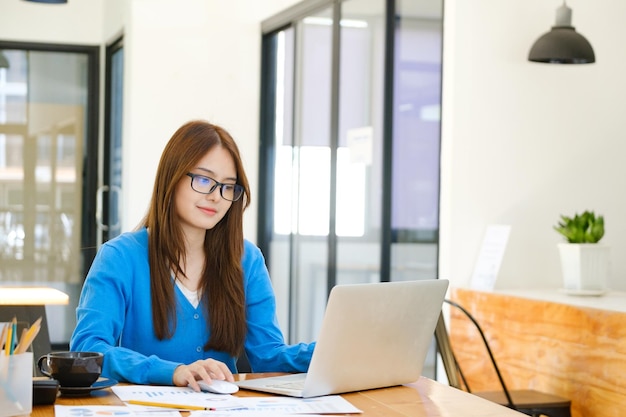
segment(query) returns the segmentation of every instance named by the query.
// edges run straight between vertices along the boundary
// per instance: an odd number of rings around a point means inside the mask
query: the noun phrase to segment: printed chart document
[[[309,398],[303,398],[275,396],[241,397],[239,400],[244,409],[258,414],[260,413],[269,412],[275,415],[280,414],[290,415],[299,414],[305,414],[308,416],[315,413],[320,414],[334,414],[363,413],[358,409],[339,395],[324,396]]]
[[[236,410],[232,411],[194,411],[194,413],[207,413],[198,415],[197,417],[293,417],[297,415],[291,414],[285,414],[281,413],[277,414],[273,412],[263,412],[243,410]],[[335,416],[339,417],[339,415],[307,414],[303,416],[310,417],[331,417]]]
[[[157,406],[165,408],[176,408],[182,410],[187,410],[197,408],[209,410],[224,410],[242,407],[239,398],[231,395],[217,394],[202,392],[197,392],[190,388],[186,387],[142,385],[125,385],[123,386],[114,386],[111,388],[121,401],[125,402],[129,402],[133,405],[143,405],[147,407],[153,407]]]
[[[263,411],[237,410],[230,411],[195,411],[188,417],[293,417],[297,416],[302,417],[334,417],[345,416],[345,414],[306,414],[286,414],[281,412]]]
[[[98,406],[82,405],[55,405],[54,404],[55,417],[103,417],[107,416],[112,417],[155,417],[154,412],[134,411],[128,407],[124,406],[112,406],[102,405]],[[180,417],[182,416],[180,412],[176,410],[166,410],[162,412],[159,412],[158,417]]]
[[[129,404],[126,410],[144,411],[153,410],[159,405],[164,410],[171,407],[183,410],[194,410],[189,417],[203,417],[206,409],[206,417],[222,417],[254,415],[263,417],[265,414],[275,416],[305,414],[309,417],[315,415],[363,413],[339,395],[333,395],[303,399],[291,397],[275,396],[238,397],[231,395],[216,394],[201,392],[196,392],[190,388],[184,387],[140,385],[124,385],[111,388],[120,400]],[[158,417],[170,417],[160,415]],[[66,417],[58,415],[54,417]]]

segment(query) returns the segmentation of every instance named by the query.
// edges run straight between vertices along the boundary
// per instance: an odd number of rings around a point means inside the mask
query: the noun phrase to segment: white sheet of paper
[[[189,406],[212,408],[217,410],[224,409],[237,408],[241,407],[240,399],[231,395],[216,394],[203,392],[196,392],[192,389],[187,387],[140,385],[124,385],[122,386],[114,386],[111,388],[121,401],[139,401],[155,403],[175,404]]]
[[[277,413],[272,411],[265,411],[261,412],[257,411],[241,410],[234,410],[230,411],[193,411],[188,417],[293,417],[295,414],[285,414],[281,412]],[[323,414],[306,414],[306,417],[331,417],[334,415]],[[158,417],[157,415],[152,417]]]
[[[271,411],[276,413],[293,414],[308,414],[312,413],[327,414],[333,413],[337,414],[358,413],[363,412],[352,405],[352,404],[339,395],[330,395],[310,398],[301,398],[277,396],[265,397],[243,397],[239,399],[246,410],[260,412]]]
[[[234,410],[232,411],[195,411],[192,413],[200,413],[198,414],[190,414],[189,417],[293,417],[295,414],[287,414],[271,412],[263,412],[243,410]],[[330,415],[310,414],[306,414],[306,417],[331,417]]]
[[[101,405],[97,406],[87,405],[62,405],[54,404],[55,413],[55,417],[95,417],[99,416],[122,417],[155,417],[155,412],[146,412],[139,410],[136,411],[126,406],[115,406]],[[181,413],[176,410],[168,410],[160,409],[164,411],[158,413],[158,417],[181,417]]]
[[[489,291],[493,291],[497,277],[502,261],[510,233],[511,225],[489,225],[486,230],[485,234],[471,281],[471,288],[479,290]]]
[[[282,414],[336,414],[361,413],[363,412],[339,395],[324,396],[306,399],[282,396],[237,397],[232,395],[226,395],[194,392],[191,388],[167,386],[137,385],[118,385],[111,388],[121,401],[133,401],[155,402],[212,408],[216,410],[206,411],[207,417],[212,416],[217,417],[219,412],[226,416],[236,412],[240,417],[242,412],[253,413],[269,413],[275,416]],[[128,412],[143,410],[147,412],[155,407],[143,407],[130,404],[128,407],[122,407]],[[203,417],[204,411],[191,411],[195,417]],[[74,416],[54,416],[57,417],[78,417]],[[158,417],[167,417],[160,414]]]
[[[242,410],[193,411],[189,417],[195,417],[228,416],[232,415],[241,416],[268,416],[277,417],[289,415],[294,415],[305,414],[309,417],[312,415],[347,414],[353,414],[362,413],[362,411],[355,407],[349,402],[339,395],[331,395],[304,399],[284,396],[239,397],[242,406]],[[219,412],[223,414],[215,414]]]

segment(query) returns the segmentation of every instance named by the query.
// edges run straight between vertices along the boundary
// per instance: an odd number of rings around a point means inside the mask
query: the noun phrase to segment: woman
[[[315,344],[286,345],[275,316],[275,298],[263,257],[259,249],[243,237],[243,213],[250,201],[250,191],[237,146],[231,136],[222,128],[203,121],[192,121],[179,128],[165,147],[158,167],[150,207],[138,230],[122,234],[103,245],[96,256],[85,281],[77,310],[77,324],[70,342],[70,349],[77,351],[98,351],[104,354],[103,376],[139,384],[163,384],[198,388],[197,381],[215,379],[233,381],[232,373],[236,372],[236,358],[245,351],[253,372],[306,372]]]

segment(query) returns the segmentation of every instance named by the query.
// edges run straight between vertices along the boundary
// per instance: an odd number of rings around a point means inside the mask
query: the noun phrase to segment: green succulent
[[[561,220],[558,224],[554,226],[555,230],[566,238],[569,243],[598,243],[604,234],[604,218],[600,214],[596,217],[593,211],[585,211],[580,215],[576,213],[574,217],[569,217],[561,215]]]

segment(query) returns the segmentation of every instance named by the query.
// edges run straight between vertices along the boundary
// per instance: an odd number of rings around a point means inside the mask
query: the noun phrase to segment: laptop
[[[448,280],[427,280],[340,285],[333,287],[330,293],[315,349],[307,373],[302,373],[238,381],[236,383],[240,388],[282,395],[305,398],[393,386],[413,382],[419,379],[429,349],[448,285]]]

